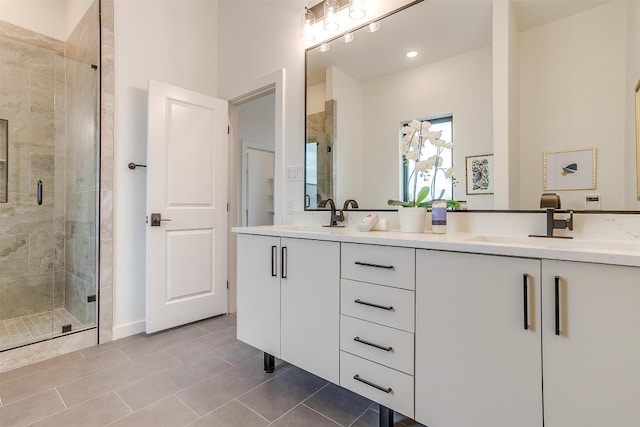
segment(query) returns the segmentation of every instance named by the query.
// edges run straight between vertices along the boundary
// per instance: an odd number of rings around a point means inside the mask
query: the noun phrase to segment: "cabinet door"
[[[282,238],[282,249],[286,256],[281,279],[282,305],[281,327],[282,335],[282,359],[323,378],[335,383],[339,381],[339,283],[340,244],[336,242],[318,241],[300,239]]]
[[[540,342],[539,295],[540,260],[422,250],[418,250],[416,257],[416,327],[415,410],[416,420],[431,427],[512,427],[542,427],[541,356]],[[528,316],[525,328],[525,294]]]
[[[640,427],[640,268],[543,260],[543,317],[543,366],[545,427],[600,427],[604,426],[627,427]],[[556,281],[558,289],[558,336],[556,332]]]
[[[280,254],[280,238],[276,237],[240,234],[237,237],[237,329],[237,339],[275,356],[280,358]]]

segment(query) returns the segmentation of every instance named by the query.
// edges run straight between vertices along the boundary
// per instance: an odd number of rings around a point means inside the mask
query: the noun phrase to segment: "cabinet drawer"
[[[415,249],[409,248],[343,243],[341,253],[341,277],[348,279],[379,284],[413,290],[415,289]]]
[[[414,332],[414,292],[406,290],[342,279],[341,284],[341,313],[356,318],[361,319],[410,332]]]
[[[340,385],[345,388],[370,399],[410,418],[414,418],[414,380],[412,376],[400,372],[364,359],[345,352],[340,352]]]
[[[412,375],[414,370],[414,334],[349,317],[342,315],[340,329],[340,349],[347,352],[406,373]]]

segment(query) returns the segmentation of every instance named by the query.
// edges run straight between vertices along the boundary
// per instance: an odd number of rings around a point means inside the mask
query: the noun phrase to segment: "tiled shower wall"
[[[0,319],[6,319],[52,309],[63,304],[64,260],[64,230],[62,221],[54,228],[54,218],[63,215],[64,206],[54,202],[64,200],[64,186],[55,185],[56,178],[64,180],[64,167],[56,168],[55,161],[59,152],[64,149],[64,126],[56,127],[65,118],[55,115],[54,102],[64,105],[64,58],[58,55],[62,45],[47,49],[7,37],[0,37],[0,116],[9,122],[8,191],[8,203],[0,203]],[[42,206],[36,203],[36,187],[38,180],[42,180],[44,186]],[[57,143],[58,153],[54,149]]]
[[[83,323],[96,323],[96,303],[87,303],[87,296],[96,294],[96,225],[97,157],[94,134],[96,130],[95,115],[96,99],[85,95],[96,93],[97,71],[90,66],[99,63],[97,0],[65,44],[49,39],[42,48],[42,37],[0,22],[1,34],[11,33],[12,38],[0,36],[0,117],[9,119],[10,132],[9,173],[9,203],[0,204],[0,320],[63,307]],[[44,182],[44,203],[40,206],[36,203],[35,190],[38,179]]]

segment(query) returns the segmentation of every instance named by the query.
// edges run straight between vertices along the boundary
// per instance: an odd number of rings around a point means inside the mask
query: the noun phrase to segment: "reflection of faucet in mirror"
[[[358,203],[353,199],[347,199],[344,203],[342,211],[343,210],[348,210],[349,206],[350,206],[355,209],[359,208]]]
[[[321,208],[325,208],[328,202],[331,210],[331,217],[329,227],[338,227],[338,222],[342,222],[345,219],[342,211],[336,211],[336,207],[334,201],[330,198],[324,199],[319,202],[318,207]]]

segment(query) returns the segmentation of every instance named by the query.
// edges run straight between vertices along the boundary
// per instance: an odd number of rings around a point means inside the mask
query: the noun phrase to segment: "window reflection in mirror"
[[[443,199],[454,200],[454,188],[452,180],[446,178],[443,172],[453,167],[453,149],[443,149],[439,155],[442,163],[438,166],[438,170],[435,174],[433,169],[430,170],[428,176],[418,175],[417,183],[416,187],[418,191],[425,186],[429,186],[430,190],[428,199]],[[449,142],[453,141],[453,116],[447,116],[428,120],[431,124],[430,131],[442,131],[441,139]],[[403,201],[415,199],[413,186],[408,184],[413,180],[408,179],[414,174],[415,166],[415,161],[409,160],[403,164],[401,157],[400,161],[403,169]],[[427,142],[423,147],[419,157],[426,160],[437,154],[437,147]],[[403,122],[401,127],[408,124],[410,120]]]

